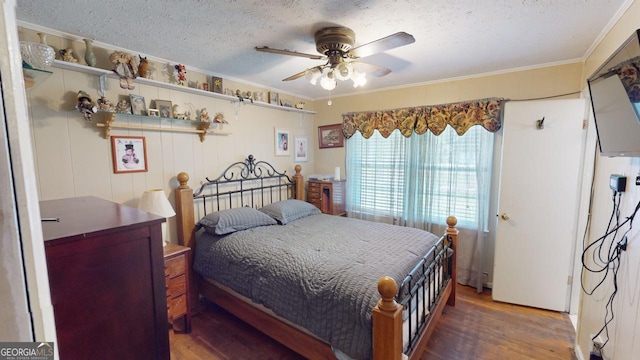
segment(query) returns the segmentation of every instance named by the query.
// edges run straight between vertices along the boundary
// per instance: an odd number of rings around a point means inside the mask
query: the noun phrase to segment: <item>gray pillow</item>
[[[231,233],[236,231],[248,229],[260,226],[271,225],[276,225],[277,223],[274,219],[257,210],[250,207],[243,207],[241,208],[226,209],[218,212],[214,212],[203,217],[196,225],[196,229],[203,227],[208,233],[216,235],[222,235]]]
[[[312,215],[318,214],[322,213],[318,208],[311,204],[300,200],[291,199],[270,204],[258,210],[268,215],[279,222],[280,224],[284,225],[292,221]]]

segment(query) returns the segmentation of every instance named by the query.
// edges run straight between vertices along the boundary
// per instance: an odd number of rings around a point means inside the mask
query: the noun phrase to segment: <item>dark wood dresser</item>
[[[346,184],[346,180],[332,181],[309,180],[307,188],[307,201],[319,208],[322,212],[327,214],[345,216],[346,214],[345,208]]]
[[[80,197],[40,202],[41,218],[59,218],[59,221],[46,221],[42,223],[51,296],[55,320],[60,359],[170,359],[169,349],[165,279],[161,224],[165,219],[130,207],[94,197]]]

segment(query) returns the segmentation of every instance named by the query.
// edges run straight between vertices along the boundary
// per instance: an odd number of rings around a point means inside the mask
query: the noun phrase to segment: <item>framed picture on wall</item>
[[[146,147],[145,137],[141,136],[111,136],[113,168],[115,173],[148,172],[147,162]]]
[[[304,162],[308,161],[308,136],[295,136],[294,141],[294,162]]]
[[[318,126],[318,141],[320,149],[327,148],[336,148],[344,146],[344,137],[343,137],[341,124],[333,124],[335,125]]]
[[[278,156],[287,156],[290,154],[289,149],[289,132],[287,129],[283,129],[275,128],[275,150],[276,148],[275,155]]]

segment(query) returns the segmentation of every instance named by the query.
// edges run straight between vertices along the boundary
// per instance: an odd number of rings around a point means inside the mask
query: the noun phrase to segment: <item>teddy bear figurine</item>
[[[73,49],[69,48],[65,49],[60,49],[59,52],[61,56],[63,61],[75,63],[79,62],[78,61],[73,55]]]
[[[132,80],[137,77],[137,70],[138,68],[135,63],[135,58],[131,54],[121,51],[114,51],[109,58],[114,65],[113,71],[119,76],[120,80],[120,88],[132,90],[136,88]]]

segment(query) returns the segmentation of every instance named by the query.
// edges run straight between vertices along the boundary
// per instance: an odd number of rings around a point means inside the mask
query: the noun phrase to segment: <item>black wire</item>
[[[610,339],[608,326],[615,319],[614,308],[614,301],[618,291],[618,272],[621,266],[621,256],[622,250],[620,245],[631,230],[633,225],[633,221],[640,208],[640,200],[631,215],[622,222],[620,222],[620,215],[621,193],[614,192],[612,199],[613,205],[612,213],[610,218],[604,235],[585,247],[583,242],[581,285],[583,291],[588,295],[592,295],[605,281],[608,277],[610,269],[613,275],[612,282],[614,289],[605,306],[605,312],[604,323],[602,327],[592,338],[593,342],[604,332],[605,340],[599,349],[604,359],[602,351]],[[584,283],[585,279],[584,270],[594,273],[604,273],[600,281],[589,292],[586,288]],[[592,269],[585,263],[585,258],[592,247],[593,249],[592,259],[596,268]],[[622,239],[616,243],[616,238],[621,228],[627,224],[628,222],[630,227],[622,234]],[[606,260],[602,257],[602,251],[607,239],[611,235],[613,235],[608,245]],[[615,217],[615,225],[612,230],[611,225]],[[601,264],[603,265],[598,264],[598,259]],[[618,195],[617,201],[616,194]]]

